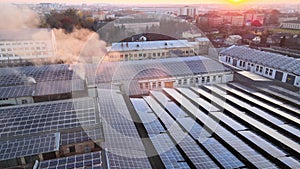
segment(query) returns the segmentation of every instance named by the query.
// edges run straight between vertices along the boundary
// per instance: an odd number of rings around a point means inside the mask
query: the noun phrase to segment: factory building
[[[231,65],[238,68],[252,72],[265,77],[283,82],[299,88],[300,86],[300,61],[297,59],[279,54],[272,53],[249,48],[240,46],[232,46],[220,52],[219,58],[221,62]]]

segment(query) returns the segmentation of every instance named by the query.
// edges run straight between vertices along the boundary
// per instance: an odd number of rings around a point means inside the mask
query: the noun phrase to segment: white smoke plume
[[[65,33],[65,31],[61,29],[53,29],[54,34],[55,38],[56,53],[50,61],[54,63],[58,61],[62,61],[67,64],[74,64],[79,62],[94,62],[102,58],[106,53],[105,42],[99,40],[98,34],[87,29],[74,29],[74,31],[70,33]],[[16,6],[12,4],[1,4],[0,17],[1,20],[0,25],[0,31],[6,31],[10,32],[15,31],[30,32],[31,28],[35,32],[33,36],[29,37],[24,32],[23,39],[32,38],[27,40],[38,40],[50,38],[48,33],[45,33],[45,31],[36,31],[39,27],[40,21],[40,16],[31,9],[22,7],[22,8]],[[11,37],[20,36],[20,34],[17,35],[13,33],[7,36]],[[40,65],[43,63],[37,61],[33,64]]]

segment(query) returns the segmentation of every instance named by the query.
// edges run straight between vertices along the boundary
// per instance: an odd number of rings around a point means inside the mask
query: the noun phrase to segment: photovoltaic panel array
[[[141,119],[143,124],[147,131],[149,139],[150,139],[162,161],[166,168],[190,168],[189,166],[178,150],[175,145],[170,138],[156,116],[155,115],[151,110],[147,104],[143,99],[131,99],[132,104],[133,104],[136,111]]]
[[[54,81],[66,80],[79,79],[79,76],[74,73],[72,69],[70,69],[68,65],[58,64],[54,64],[54,65],[32,66],[23,67],[9,68],[0,68],[0,86],[6,86],[23,85],[29,82],[29,78],[33,78],[37,83],[41,82]]]
[[[99,151],[95,152],[77,155],[66,157],[50,160],[45,161],[41,161],[38,168],[41,169],[72,169],[76,168],[93,169],[102,169],[103,167],[101,151]]]
[[[17,97],[32,96],[34,92],[34,88],[36,87],[33,86],[14,86],[10,87],[0,87],[0,98],[13,98]]]
[[[146,155],[145,149],[141,139],[133,121],[124,99],[119,90],[98,89],[99,101],[99,106],[101,119],[102,119],[105,142],[103,143],[103,147],[107,149],[108,153],[108,158],[109,164],[111,168],[151,168],[151,166]]]
[[[37,83],[34,94],[34,96],[43,96],[57,94],[71,93],[74,91],[84,91],[85,89],[84,81],[80,79],[75,79],[73,80],[67,80],[53,81],[43,82]]]
[[[205,129],[200,125],[192,118],[187,115],[187,114],[183,116],[178,116],[179,113],[184,112],[180,107],[173,102],[169,101],[168,102],[164,102],[164,100],[167,100],[165,95],[162,92],[156,91],[151,92],[151,93],[160,103],[169,112],[171,116],[176,119],[179,124],[200,144],[202,144],[205,149],[225,168],[236,168],[245,166],[241,161],[237,159],[234,155],[215,139],[211,137],[211,134]],[[209,109],[210,105],[206,104],[203,104],[208,106]],[[212,144],[206,144],[210,142],[214,143]],[[159,97],[155,97],[156,96],[161,96]],[[210,140],[209,142],[207,141]]]
[[[3,141],[0,141],[0,161],[10,159],[15,159],[13,158],[28,156],[40,154],[51,152],[54,152],[59,150],[59,146],[60,134],[58,133],[52,133],[50,134],[46,134],[35,136],[19,138],[11,139]]]
[[[226,142],[230,146],[232,151],[234,150],[234,154],[239,154],[244,157],[243,160],[246,159],[251,163],[251,165],[258,167],[275,167],[275,165],[261,155],[256,151],[250,147],[245,143],[232,134],[214,120],[207,116],[202,112],[193,104],[180,94],[174,89],[164,89],[165,92],[173,98],[179,103],[181,104],[181,107],[188,111],[190,113],[202,123],[209,129],[215,132],[213,133],[219,137],[222,141]],[[259,155],[260,161],[252,157],[254,156],[258,157]],[[235,143],[231,142],[234,139]]]
[[[6,107],[0,108],[0,134],[1,138],[12,136],[17,136],[26,135],[43,132],[60,131],[58,130],[69,129],[84,126],[96,124],[97,117],[95,111],[94,100],[91,98],[79,98],[81,99],[76,99],[60,101],[55,101],[47,103],[37,103],[33,105],[18,106],[10,107]]]
[[[61,145],[66,145],[80,143],[91,140],[94,141],[103,140],[104,138],[102,130],[102,125],[98,124],[100,125],[96,125],[91,128],[85,128],[79,131],[73,132],[61,133]]]
[[[173,120],[171,116],[170,117],[161,106],[151,97],[145,97],[145,99],[150,106],[154,112],[160,119],[165,125],[166,123],[168,127],[166,127],[171,136],[178,145],[196,168],[218,168],[218,166],[205,152],[187,133],[183,131],[181,127]]]
[[[260,121],[260,116],[251,116],[250,112],[258,111],[260,109],[251,110],[255,108],[247,104],[264,104],[265,106],[269,106],[259,100],[252,98],[248,96],[244,96],[245,94],[224,85],[217,85],[219,88],[224,89],[232,96],[237,97],[235,98],[242,97],[247,99],[240,99],[240,101],[245,103],[234,104],[230,104],[230,100],[226,102],[220,98],[224,97],[221,95],[217,95],[213,96],[210,92],[205,91],[204,89],[198,88],[191,88],[202,96],[212,101],[216,104],[221,105],[225,109],[228,114],[232,114],[235,118],[235,120],[242,122],[246,125],[251,129],[256,129],[253,131],[244,131],[240,130],[236,132],[243,140],[251,144],[256,151],[263,152],[264,154],[268,154],[268,157],[273,157],[269,160],[276,161],[273,163],[279,163],[279,165],[286,167],[290,167],[299,164],[299,162],[295,164],[283,163],[282,162],[281,157],[289,156],[288,154],[296,155],[299,154],[299,143],[292,138],[290,134],[286,134],[287,131],[284,132],[279,130],[275,130],[276,124],[274,123],[272,128]],[[271,108],[266,110],[273,110],[279,113],[284,113],[283,111]],[[289,149],[285,148],[283,150],[282,145],[289,147]],[[239,109],[239,106],[245,106],[244,109]],[[260,164],[260,165],[264,166],[268,163]],[[231,97],[226,97],[227,99],[231,99]],[[270,119],[265,118],[266,121]],[[262,131],[265,134],[261,134]],[[295,160],[291,160],[292,163]],[[248,159],[253,159],[251,158],[245,158]],[[223,130],[220,134],[224,132]],[[232,92],[234,92],[234,96]]]

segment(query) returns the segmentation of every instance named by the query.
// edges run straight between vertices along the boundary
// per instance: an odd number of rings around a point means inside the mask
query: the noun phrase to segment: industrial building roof
[[[232,56],[232,57],[251,62],[259,64],[273,68],[291,73],[298,75],[300,75],[300,60],[290,57],[279,54],[253,49],[247,47],[241,46],[232,46],[220,52],[220,54],[225,55]]]
[[[254,168],[296,168],[300,167],[299,159],[300,147],[298,142],[299,136],[299,109],[290,109],[289,113],[279,107],[287,107],[279,101],[259,92],[256,89],[247,87],[238,83],[231,83],[227,85],[223,84],[219,84],[215,86],[204,86],[200,88],[175,88],[177,89],[166,88],[161,91],[151,91],[150,96],[146,96],[142,98],[132,98],[131,101],[147,132],[149,138],[158,152],[163,164],[172,168],[180,165],[184,168],[192,166],[198,168]],[[276,109],[269,105],[270,102],[275,105]],[[183,154],[186,158],[179,160]],[[175,142],[177,146],[171,146]],[[178,154],[178,149],[182,152]]]
[[[176,48],[189,48],[194,47],[186,40],[166,40],[164,41],[154,41],[136,42],[126,42],[116,43],[112,43],[112,45],[108,50],[108,52],[118,52],[129,51],[148,50],[169,49]]]

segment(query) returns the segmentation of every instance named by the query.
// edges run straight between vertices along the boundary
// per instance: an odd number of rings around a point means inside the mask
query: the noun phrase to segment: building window
[[[134,54],[134,57],[137,57],[137,54]]]
[[[199,83],[199,78],[197,76],[195,79],[196,84],[197,83]]]
[[[260,71],[259,70],[259,66],[256,66],[256,72]]]
[[[142,57],[142,54],[140,52],[139,57]]]
[[[272,76],[273,72],[272,68],[271,70],[270,68],[269,75]]]
[[[148,89],[149,89],[149,83],[145,83],[145,88]]]
[[[156,57],[156,53],[153,53],[153,56]]]
[[[194,79],[192,77],[190,80],[190,84],[193,84],[194,83]]]
[[[128,58],[128,54],[125,54],[125,58]]]
[[[162,56],[165,56],[165,54],[166,53],[162,52]]]
[[[202,83],[206,82],[205,81],[205,77],[202,77],[201,82]]]
[[[160,56],[160,53],[157,53],[157,56]]]
[[[213,80],[215,83],[216,79],[216,76],[213,76]]]
[[[143,57],[146,57],[146,53],[145,54],[144,52]]]
[[[121,55],[120,54],[120,58],[123,58],[125,56]]]
[[[211,82],[210,81],[210,76],[208,76],[206,80],[207,83]]]
[[[70,154],[71,153],[75,153],[76,151],[75,146],[70,146],[69,149]]]
[[[153,55],[150,53],[148,53],[148,56],[151,57]]]
[[[178,84],[181,84],[182,82],[182,80],[180,78],[178,81]]]
[[[21,100],[22,104],[27,104],[29,102],[26,100],[22,100],[22,102]]]
[[[261,65],[259,72],[262,73],[263,69],[263,67]]]
[[[193,52],[193,50],[190,50],[190,54],[194,53]]]
[[[187,79],[183,79],[183,84],[187,84]]]
[[[143,89],[143,83],[138,84],[140,85],[140,89]]]
[[[243,62],[243,67],[245,67],[245,62]]]
[[[158,82],[158,86],[160,89],[161,85],[161,82]]]
[[[270,69],[266,68],[265,73],[267,76],[269,74],[269,70]]]
[[[156,82],[152,82],[152,88],[156,88]]]

